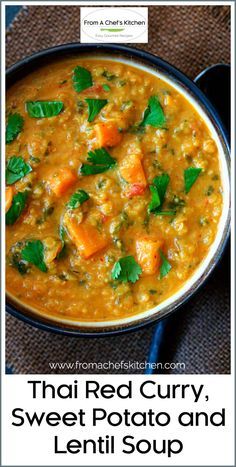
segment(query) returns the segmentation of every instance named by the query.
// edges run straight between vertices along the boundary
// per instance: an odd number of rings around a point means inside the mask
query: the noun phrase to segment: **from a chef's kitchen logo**
[[[82,43],[92,43],[97,42],[106,43],[111,42],[115,43],[130,42],[135,42],[144,43],[148,42],[148,7],[142,7],[134,9],[125,7],[95,8],[85,8],[81,7],[81,36],[80,38]]]

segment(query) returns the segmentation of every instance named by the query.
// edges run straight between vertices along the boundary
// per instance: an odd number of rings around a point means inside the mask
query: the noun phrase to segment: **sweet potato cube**
[[[14,191],[13,187],[9,186],[5,188],[5,212],[7,212],[10,208],[11,207],[14,193]]]
[[[127,156],[121,161],[119,169],[121,175],[128,183],[145,187],[147,186],[147,183],[145,175],[140,158],[141,157],[137,154],[132,154]]]
[[[49,186],[51,191],[53,191],[56,196],[59,197],[62,195],[76,182],[77,178],[76,174],[70,169],[68,168],[60,168],[50,177],[49,182]]]
[[[108,243],[108,241],[102,234],[98,232],[96,228],[91,225],[83,223],[79,224],[76,219],[72,218],[66,218],[64,223],[70,237],[72,241],[76,246],[80,254],[86,259],[90,257],[94,254],[106,247]]]
[[[160,255],[159,251],[162,246],[163,242],[159,239],[146,237],[136,240],[136,248],[137,260],[141,267],[144,274],[148,275],[152,275],[156,273],[160,265]]]
[[[97,143],[98,147],[111,147],[115,146],[119,144],[122,138],[122,134],[119,131],[116,123],[114,122],[106,122],[102,123],[99,123],[95,125],[95,131]]]

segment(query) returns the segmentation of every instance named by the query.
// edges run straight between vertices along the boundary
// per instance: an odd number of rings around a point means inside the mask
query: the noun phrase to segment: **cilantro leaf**
[[[66,242],[65,244],[66,231],[63,225],[60,225],[59,228],[59,236],[62,244],[62,248],[59,252],[56,257],[56,259],[60,259],[64,257],[66,252]]]
[[[104,99],[93,99],[87,98],[85,100],[88,106],[88,122],[93,122],[94,118],[97,116],[100,111],[108,102],[108,100]]]
[[[6,128],[6,144],[8,144],[15,140],[19,133],[22,131],[23,127],[24,121],[23,117],[19,114],[18,113],[14,113],[9,115]]]
[[[149,125],[153,126],[154,127],[162,127],[165,122],[166,122],[166,118],[159,100],[157,96],[151,96],[149,99],[148,103],[148,107],[146,109],[144,113],[143,119],[140,125],[142,126]]]
[[[151,201],[149,204],[148,208],[149,212],[154,212],[160,207],[161,203],[157,187],[154,185],[150,185],[150,187],[149,187],[152,197],[151,196]]]
[[[33,240],[27,242],[21,253],[22,257],[22,259],[34,265],[43,272],[47,272],[47,267],[44,261],[44,248],[43,243],[39,240]]]
[[[171,264],[168,262],[167,258],[166,258],[161,250],[159,250],[161,259],[162,261],[160,269],[160,277],[161,279],[167,275],[172,268]]]
[[[30,117],[35,118],[48,118],[56,116],[62,111],[64,106],[63,102],[59,101],[29,101],[27,102],[26,103],[26,109]]]
[[[161,209],[164,202],[166,191],[170,181],[170,176],[166,173],[161,174],[163,175],[158,176],[153,179],[153,184],[149,186],[152,196],[151,201],[149,205],[148,210],[149,212],[153,212],[155,214],[161,214]]]
[[[169,184],[170,180],[170,178],[168,174],[167,173],[163,173],[163,174],[154,178],[153,182],[154,186],[156,186],[157,187],[160,199],[161,206],[163,204],[167,188]]]
[[[96,164],[109,164],[113,165],[116,163],[115,159],[111,157],[107,150],[104,148],[98,148],[100,149],[95,149],[94,152],[90,151],[88,153],[88,159],[91,163]]]
[[[110,169],[110,166],[100,165],[94,165],[82,164],[80,171],[82,175],[93,175],[105,172],[106,170]]]
[[[184,174],[185,192],[187,194],[189,192],[192,186],[195,182],[200,174],[202,170],[202,168],[190,167],[185,170],[184,169]]]
[[[32,170],[31,166],[27,163],[26,163],[22,157],[20,157],[12,156],[8,161],[6,169],[6,182],[9,186],[22,178],[30,172],[32,171]]]
[[[100,149],[95,149],[93,152],[89,150],[88,157],[87,161],[92,163],[90,164],[82,164],[80,171],[82,175],[90,175],[102,173],[113,167],[116,163],[116,160],[110,156],[110,155],[106,150],[105,148],[98,148]]]
[[[75,209],[79,207],[82,204],[89,199],[89,195],[83,190],[79,190],[72,194],[72,195],[69,201],[66,206],[70,209]]]
[[[80,66],[77,66],[73,71],[72,82],[73,80],[73,86],[76,92],[80,92],[92,86],[93,84],[91,72]]]
[[[135,260],[133,256],[128,256],[122,258],[116,262],[112,270],[111,276],[113,280],[119,280],[123,282],[127,282],[129,281],[133,283],[134,283],[138,280],[140,275],[142,272],[142,270],[138,263]]]
[[[24,209],[26,204],[28,194],[25,190],[25,192],[18,192],[13,198],[12,204],[6,214],[6,224],[9,225],[13,225],[19,217]]]

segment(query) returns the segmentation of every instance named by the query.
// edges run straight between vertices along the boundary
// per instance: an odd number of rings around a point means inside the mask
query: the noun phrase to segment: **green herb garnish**
[[[160,198],[157,187],[154,185],[150,185],[150,187],[149,187],[152,197],[151,196],[151,201],[149,204],[148,208],[149,212],[154,212],[158,209],[160,208],[161,203]]]
[[[92,99],[88,98],[84,100],[87,102],[88,108],[88,122],[93,122],[94,118],[98,115],[100,111],[108,102],[108,100],[104,99]]]
[[[103,189],[106,185],[107,183],[107,179],[101,179],[103,180],[99,180],[97,184],[97,188],[99,189]]]
[[[109,85],[105,84],[102,85],[102,86],[104,90],[104,91],[109,92],[111,89]]]
[[[160,211],[156,210],[154,213],[155,215],[160,216],[174,216],[176,215],[176,211],[172,210],[168,211]]]
[[[41,225],[46,221],[48,217],[52,215],[54,211],[54,206],[47,206],[49,207],[45,207],[43,210],[42,216],[40,218],[36,219],[36,223],[37,225]]]
[[[64,106],[63,102],[59,101],[30,101],[26,102],[26,108],[28,113],[30,117],[35,118],[48,118],[56,116],[62,111]]]
[[[114,232],[115,234],[119,232],[123,227],[127,229],[132,225],[133,225],[134,222],[131,220],[130,219],[128,215],[125,211],[122,211],[120,215],[120,220],[119,224],[115,227]]]
[[[186,204],[185,200],[180,198],[179,196],[175,195],[174,194],[172,201],[171,200],[168,204],[168,207],[175,210],[178,209],[179,209],[185,206]]]
[[[127,130],[128,133],[141,135],[145,134],[145,130],[144,126],[140,126],[139,124],[135,124],[135,125],[130,126]]]
[[[22,131],[23,127],[24,121],[23,117],[19,114],[17,114],[19,113],[9,114],[6,129],[6,144],[8,144],[15,140],[19,133]]]
[[[160,277],[161,279],[167,275],[171,269],[172,267],[170,263],[169,263],[167,259],[164,255],[162,251],[160,249],[160,256],[162,261],[160,269]]]
[[[76,92],[80,92],[92,86],[93,84],[91,72],[80,66],[77,66],[73,71],[72,82],[73,80],[73,86]]]
[[[122,258],[116,262],[112,270],[111,276],[113,280],[118,280],[122,282],[126,282],[130,281],[130,282],[134,283],[138,280],[140,275],[142,272],[142,270],[138,263],[135,260],[133,256],[128,256]]]
[[[129,101],[127,101],[123,102],[123,103],[120,108],[121,111],[124,111],[130,109],[132,107],[133,103],[130,99]]]
[[[28,194],[25,190],[25,192],[18,192],[13,198],[12,204],[9,210],[7,211],[6,216],[6,224],[9,225],[13,225],[19,217],[24,209],[25,208]]]
[[[127,83],[127,81],[125,80],[121,80],[118,82],[118,86],[121,87],[125,86]]]
[[[79,113],[81,115],[83,114],[85,105],[83,101],[79,100],[77,103],[78,114]]]
[[[66,206],[67,206],[68,209],[76,209],[86,201],[89,199],[89,195],[83,190],[79,190],[72,194],[72,195],[69,201]]]
[[[105,77],[108,81],[112,81],[113,80],[116,78],[117,78],[117,76],[113,74],[106,70],[104,70],[101,76]]]
[[[151,295],[155,295],[157,292],[158,291],[154,289],[150,289],[149,292]]]
[[[80,171],[82,175],[89,175],[98,174],[104,172],[113,167],[116,165],[116,160],[110,156],[110,155],[106,150],[105,148],[99,148],[101,149],[96,149],[93,151],[89,151],[88,154],[88,158],[87,160],[92,164],[82,164]]]
[[[207,189],[205,193],[206,196],[210,196],[214,191],[214,188],[211,184]]]
[[[154,127],[162,127],[166,120],[162,107],[159,100],[157,96],[151,96],[148,102],[148,106],[145,111],[144,114],[143,119],[140,125],[142,126],[149,125],[153,126]]]
[[[31,155],[29,159],[30,161],[36,164],[40,163],[41,159],[37,157],[35,157]]]
[[[199,218],[199,224],[200,226],[204,226],[209,224],[209,222],[207,218],[208,217],[202,216]]]
[[[9,186],[22,178],[30,172],[32,171],[32,169],[30,165],[24,161],[25,160],[21,157],[12,156],[8,161],[7,163],[6,172],[6,182]]]
[[[11,266],[18,270],[18,272],[22,275],[26,274],[29,270],[29,264],[22,260],[21,253],[21,251],[26,242],[22,242],[18,242],[11,247],[9,261],[10,266]]]
[[[202,168],[190,167],[185,170],[184,171],[184,175],[185,191],[186,195],[190,190],[193,185],[196,181],[200,174],[202,170]]]
[[[26,246],[23,249],[21,255],[22,255],[22,259],[34,265],[43,272],[47,272],[47,267],[44,261],[44,248],[43,243],[39,240],[34,240],[26,242]]]
[[[56,259],[60,259],[64,257],[66,252],[66,242],[65,244],[66,231],[63,225],[60,225],[59,228],[59,236],[62,244],[62,248],[57,255]]]
[[[162,211],[161,209],[164,202],[166,192],[170,179],[169,175],[167,173],[163,173],[163,174],[159,176],[154,178],[153,181],[152,185],[149,186],[151,192],[152,198],[151,196],[151,201],[148,207],[148,212],[152,212],[156,215],[175,215],[175,211]]]
[[[142,224],[145,228],[148,233],[149,233],[150,216],[150,213],[147,211],[146,215]]]
[[[29,270],[29,268],[26,262],[24,262],[21,258],[21,254],[18,254],[16,253],[12,255],[12,264],[11,262],[12,267],[13,267],[18,270],[18,272],[22,275],[26,274]]]

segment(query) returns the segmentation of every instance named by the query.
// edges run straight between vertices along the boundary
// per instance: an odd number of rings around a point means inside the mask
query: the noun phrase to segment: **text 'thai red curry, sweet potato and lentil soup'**
[[[95,58],[72,58],[59,61],[34,72],[12,86],[7,95],[6,160],[6,267],[7,291],[19,301],[48,315],[80,321],[100,321],[124,318],[150,309],[175,293],[193,273],[205,257],[215,238],[222,209],[222,191],[217,147],[205,123],[190,103],[174,88],[158,77],[124,63]]]

